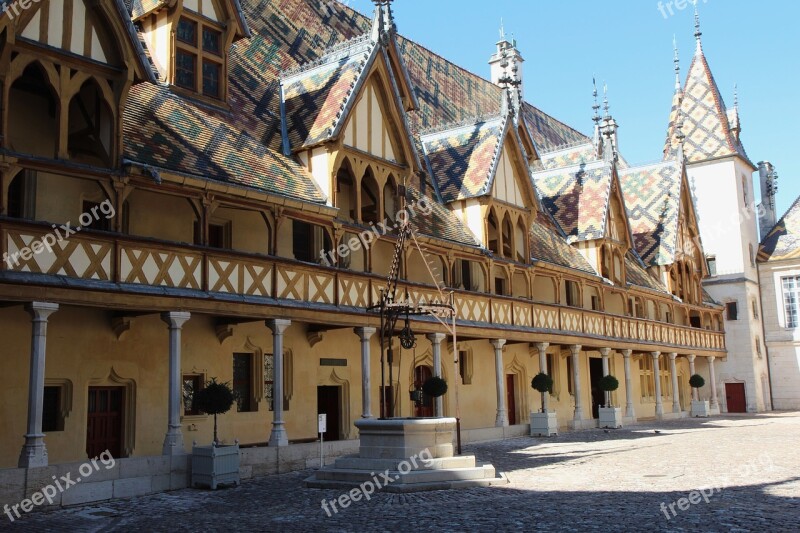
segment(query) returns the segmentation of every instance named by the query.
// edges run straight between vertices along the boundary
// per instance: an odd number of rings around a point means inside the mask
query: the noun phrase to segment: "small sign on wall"
[[[327,415],[325,414],[319,414],[318,417],[318,433],[323,434],[327,432]]]

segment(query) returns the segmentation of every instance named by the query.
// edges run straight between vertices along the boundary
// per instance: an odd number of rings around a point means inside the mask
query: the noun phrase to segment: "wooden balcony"
[[[386,278],[377,275],[347,271],[280,258],[201,248],[195,246],[174,244],[127,236],[95,233],[78,233],[48,249],[40,248],[38,253],[19,254],[49,234],[49,225],[2,220],[0,224],[1,253],[8,253],[12,264],[0,263],[0,270],[41,274],[85,280],[117,283],[118,290],[125,292],[125,287],[138,285],[198,291],[197,298],[204,298],[204,292],[268,298],[286,302],[293,301],[318,304],[353,312],[378,303],[380,290],[386,287]],[[634,344],[656,345],[684,353],[725,353],[724,333],[575,308],[457,290],[454,296],[459,321],[467,327],[484,328],[500,327],[534,333],[550,333],[556,337],[584,338],[587,346],[603,344],[603,338]],[[434,287],[402,282],[402,295],[407,290],[412,301],[436,302],[442,299]]]

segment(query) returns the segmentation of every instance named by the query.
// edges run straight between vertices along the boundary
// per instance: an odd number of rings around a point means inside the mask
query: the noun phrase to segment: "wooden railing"
[[[346,308],[364,308],[378,303],[380,290],[386,286],[386,279],[376,275],[324,267],[281,258],[207,249],[188,245],[179,245],[126,236],[92,233],[77,234],[50,247],[34,247],[33,243],[42,242],[50,226],[2,220],[0,227],[2,238],[2,253],[8,253],[10,264],[3,260],[0,269],[64,276],[72,278],[175,288],[302,301]],[[481,326],[503,325],[580,336],[647,342],[712,351],[725,351],[724,333],[630,317],[507,297],[455,291],[455,304],[459,320]],[[403,282],[401,295],[408,291],[411,301],[440,302],[441,296],[434,287]]]

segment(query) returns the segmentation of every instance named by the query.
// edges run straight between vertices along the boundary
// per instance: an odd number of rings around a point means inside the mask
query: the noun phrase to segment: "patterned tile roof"
[[[170,0],[123,0],[128,13],[136,20],[158,9],[166,7],[170,4]],[[249,37],[250,33],[246,18],[241,6],[239,0],[231,0],[231,7],[239,25],[243,36]]]
[[[596,276],[596,272],[577,249],[567,243],[563,233],[547,212],[539,211],[536,219],[529,232],[529,236],[531,252],[531,258],[535,261],[540,261],[586,272]]]
[[[765,262],[800,258],[800,196],[767,235],[765,236],[760,245],[758,255],[758,261]]]
[[[612,179],[611,167],[606,161],[597,161],[567,168],[546,170],[532,174],[543,204],[563,229],[567,236],[580,241],[604,238]]]
[[[674,96],[668,129],[668,134],[664,149],[665,159],[674,153],[677,141],[675,137],[679,115],[677,108],[678,100],[683,120],[683,133],[685,137],[684,152],[688,162],[697,162],[736,154],[749,161],[742,144],[731,131],[726,107],[702,50],[699,46],[690,66],[682,96],[678,93]]]
[[[540,153],[540,161],[537,161],[537,170],[562,168],[591,162],[597,160],[597,152],[593,142],[588,141],[563,148],[558,148],[545,152]]]
[[[497,117],[422,136],[422,144],[443,201],[447,203],[457,200],[488,194],[499,154],[501,153],[506,131],[507,120],[502,117]]]
[[[471,233],[450,209],[434,201],[429,201],[432,212],[428,215],[417,214],[409,219],[413,229],[420,234],[430,237],[449,241],[469,246],[479,247],[480,245]],[[408,186],[408,199],[412,202],[418,202],[423,196],[418,189]]]
[[[320,203],[324,202],[325,198],[301,165],[291,158],[282,156],[274,142],[272,148],[245,128],[237,127],[236,117],[199,105],[175,95],[167,87],[148,84],[139,84],[132,87],[123,117],[123,130],[125,141],[125,158],[159,168],[254,188],[274,194]],[[277,118],[265,115],[269,128],[278,131],[280,122]]]
[[[284,74],[282,82],[284,106],[282,111],[287,121],[287,131],[291,149],[296,150],[323,142],[331,138],[345,115],[344,110],[352,96],[357,92],[356,87],[363,72],[370,67],[368,62],[372,59],[376,46],[366,35],[356,39],[313,63],[299,72]]]
[[[630,251],[625,256],[626,279],[629,285],[637,286],[669,294],[669,291],[657,280],[647,272],[640,258],[634,252]]]
[[[532,105],[526,102],[522,106],[522,117],[529,129],[539,151],[550,151],[566,145],[573,145],[585,142],[591,142],[591,139],[573,128],[561,122]]]
[[[620,182],[626,205],[635,248],[645,264],[650,266],[670,264],[674,262],[677,242],[681,200],[682,166],[677,161],[673,160],[652,165],[627,169],[620,173]]]

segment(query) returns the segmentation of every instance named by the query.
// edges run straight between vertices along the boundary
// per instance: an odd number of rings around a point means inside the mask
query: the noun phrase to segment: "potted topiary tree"
[[[233,483],[240,484],[239,468],[240,460],[238,440],[232,445],[219,445],[217,416],[230,410],[235,400],[234,392],[227,383],[217,383],[216,378],[212,378],[203,389],[195,392],[193,399],[193,409],[214,416],[214,425],[213,440],[211,446],[198,446],[194,442],[192,452],[192,486],[200,484],[209,486],[214,491],[219,484]]]
[[[709,401],[705,400],[697,400],[693,399],[691,403],[691,417],[708,417],[710,413]],[[690,377],[689,382],[690,386],[695,390],[695,396],[699,399],[699,389],[703,387],[705,383],[704,379],[700,374],[695,374]]]
[[[443,378],[436,376],[432,376],[425,381],[422,386],[422,389],[425,394],[434,398],[437,398],[446,394],[448,387],[447,382]]]
[[[545,399],[545,395],[552,392],[553,384],[553,380],[548,374],[540,372],[531,380],[531,387],[541,394],[541,403],[542,407],[540,412],[530,412],[530,436],[546,436],[557,435],[558,424],[557,419],[557,413],[544,410]]]
[[[599,415],[598,426],[605,428],[617,428],[622,427],[622,408],[611,406],[611,393],[619,388],[619,381],[614,376],[609,374],[603,377],[599,380],[598,385],[605,394],[605,406],[599,408]]]

